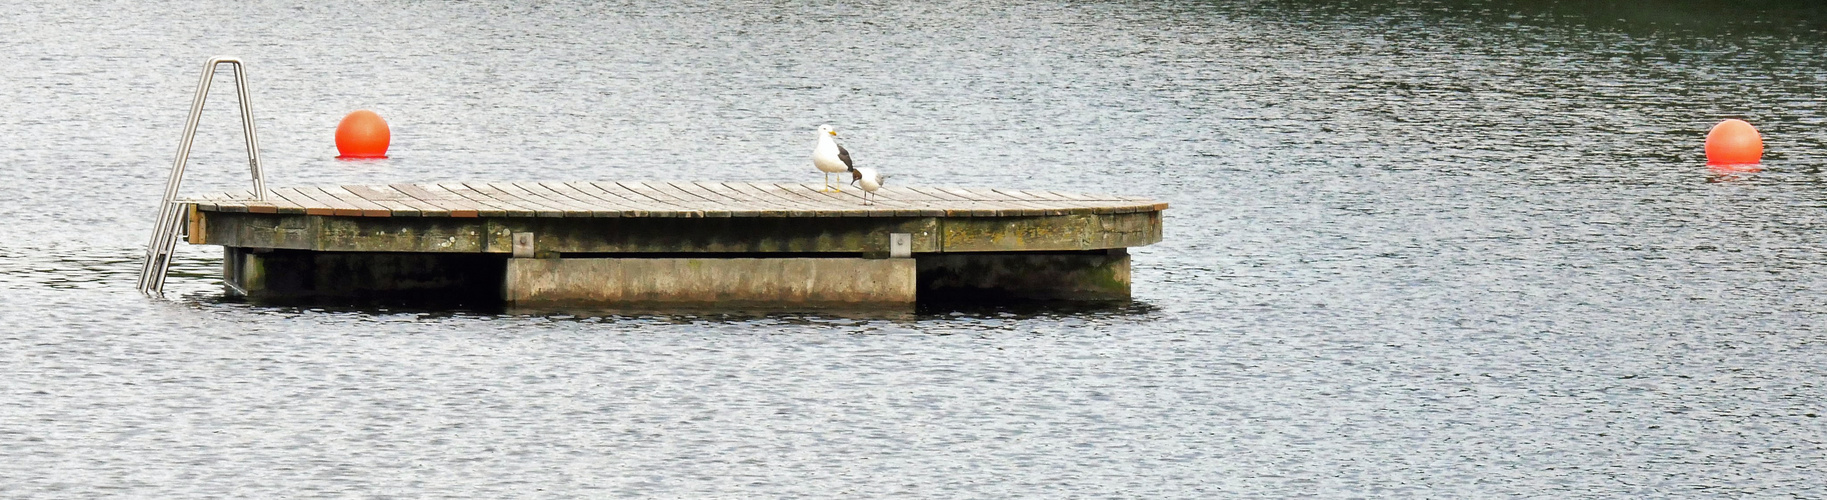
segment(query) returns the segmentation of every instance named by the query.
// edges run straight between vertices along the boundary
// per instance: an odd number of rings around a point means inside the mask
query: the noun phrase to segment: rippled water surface
[[[1827,497],[1827,327],[1826,159],[1827,15],[1806,4],[1721,9],[1712,2],[1672,2],[1642,10],[1515,0],[1432,2],[362,2],[24,2],[0,15],[0,497],[40,497],[1144,497]],[[513,315],[490,312],[261,307],[223,299],[214,247],[183,247],[164,301],[140,297],[131,284],[202,60],[222,53],[247,58],[268,170],[273,184],[490,179],[719,179],[817,182],[807,158],[818,123],[836,124],[859,162],[892,171],[901,184],[985,185],[1145,195],[1168,201],[1165,242],[1134,250],[1135,304],[1108,308],[931,308],[914,317]],[[241,189],[246,182],[230,85],[218,85],[196,146],[187,190]],[[1761,172],[1709,171],[1699,149],[1710,124],[1734,116],[1759,125],[1769,149]],[[331,131],[344,112],[376,108],[394,124],[392,160],[335,162]]]

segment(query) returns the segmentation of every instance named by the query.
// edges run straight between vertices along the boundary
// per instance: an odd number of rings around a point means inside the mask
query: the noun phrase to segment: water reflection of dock
[[[235,294],[273,300],[499,300],[522,306],[556,305],[863,306],[910,304],[917,300],[981,298],[1092,300],[1127,300],[1130,287],[1128,247],[1152,244],[1162,239],[1161,203],[1142,198],[1009,189],[890,187],[879,191],[874,205],[864,205],[859,192],[822,193],[817,185],[728,182],[467,182],[279,188],[257,201],[248,191],[183,198],[187,242],[225,247],[224,277]]]

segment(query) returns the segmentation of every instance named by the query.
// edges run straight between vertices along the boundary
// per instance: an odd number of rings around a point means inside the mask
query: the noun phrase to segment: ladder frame
[[[158,219],[151,235],[138,283],[139,290],[149,296],[162,296],[162,289],[185,215],[183,211],[185,206],[175,202],[198,126],[216,70],[220,64],[230,64],[234,73],[245,140],[255,199],[265,201],[267,197],[260,159],[258,141],[251,106],[244,62],[236,57],[214,57],[205,63],[179,146],[159,209]]]

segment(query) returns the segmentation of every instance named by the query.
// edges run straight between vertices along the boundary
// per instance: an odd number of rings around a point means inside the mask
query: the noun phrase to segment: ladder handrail
[[[267,199],[260,159],[257,135],[253,119],[244,63],[237,57],[214,57],[205,63],[159,210],[159,217],[149,241],[146,256],[138,283],[141,292],[153,296],[160,296],[177,238],[179,225],[184,216],[179,211],[182,207],[175,202],[204,106],[218,65],[230,64],[234,72],[254,194],[257,200]]]

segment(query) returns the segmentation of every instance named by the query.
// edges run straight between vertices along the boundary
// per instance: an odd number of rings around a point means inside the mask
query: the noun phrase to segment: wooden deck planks
[[[286,194],[287,198],[299,203],[303,203],[316,208],[329,211],[321,215],[347,216],[362,216],[362,210],[355,206],[328,194],[316,187],[306,186],[307,187],[291,188],[281,192]]]
[[[681,198],[676,194],[636,181],[625,181],[613,183],[637,195],[649,198],[658,202],[683,208],[688,207],[704,207],[692,211],[700,217],[729,217],[728,211],[706,206],[700,203],[688,201],[692,198]]]
[[[465,182],[461,183],[477,194],[509,205],[521,211],[529,211],[536,217],[564,217],[566,210],[561,206],[542,202],[537,199],[530,199],[521,197],[513,193],[495,187],[493,183],[485,182]]]
[[[282,201],[295,206],[302,207],[302,213],[309,215],[332,215],[331,211],[318,205],[315,201],[307,197],[298,194],[295,188],[280,188],[269,190],[269,198]]]
[[[764,191],[786,200],[791,200],[811,209],[815,217],[842,217],[850,207],[840,207],[827,198],[805,190],[798,184],[758,184],[752,185],[758,190]]]
[[[656,181],[640,183],[658,192],[673,197],[682,202],[708,207],[705,211],[706,217],[753,217],[762,215],[762,211],[757,208],[743,204],[714,193],[705,192],[692,186],[681,187],[678,183]]]
[[[521,199],[555,208],[562,212],[564,217],[593,217],[598,208],[568,198],[551,193],[543,188],[530,189],[517,183],[509,182],[497,182],[487,184],[493,188]]]
[[[911,191],[930,196],[944,207],[947,216],[997,216],[1002,214],[1000,208],[978,202],[964,196],[948,192],[940,188],[926,187],[909,187]]]
[[[362,213],[358,214],[365,217],[389,217],[393,215],[392,209],[379,203],[365,199],[349,191],[341,186],[320,186],[316,189],[356,207]]]
[[[443,189],[480,205],[491,206],[501,211],[503,217],[531,217],[536,215],[534,211],[519,204],[500,200],[479,192],[460,182],[436,183],[437,188]]]
[[[554,182],[520,183],[529,190],[540,190],[553,196],[559,196],[592,207],[592,217],[617,217],[630,216],[631,208],[623,203],[618,203],[611,199],[607,199],[600,195],[586,192],[564,183]]]
[[[722,183],[723,187],[765,203],[772,203],[780,207],[781,216],[802,218],[809,217],[818,217],[823,207],[809,199],[802,199],[776,189],[764,189],[759,185],[753,183],[739,182]]]
[[[376,217],[752,217],[781,218],[856,217],[1012,217],[1134,213],[1165,210],[1169,204],[1142,197],[1095,195],[1030,189],[900,186],[883,188],[873,195],[874,204],[863,205],[863,191],[852,187],[836,193],[822,192],[819,184],[702,181],[690,182],[641,181],[501,182],[450,182],[416,184],[317,186],[271,189],[267,200],[255,200],[251,191],[209,194],[181,199],[205,211]]]
[[[620,207],[623,217],[676,217],[677,213],[655,205],[650,201],[639,201],[627,198],[604,189],[591,182],[577,181],[567,182],[542,183],[554,188],[561,185],[583,195],[591,196],[600,200],[609,206]]]
[[[390,211],[392,216],[408,216],[412,217],[427,216],[427,209],[431,212],[428,216],[441,217],[447,217],[448,213],[434,206],[426,204],[384,186],[349,185],[342,187],[347,191],[368,201],[386,208]]]
[[[904,202],[893,197],[894,192],[885,188],[877,192],[878,196],[872,195],[870,204],[865,205],[864,195],[865,191],[857,186],[834,193],[823,193],[835,199],[839,203],[852,206],[859,206],[868,211],[868,216],[877,217],[918,215],[914,211],[905,209]],[[904,207],[898,210],[897,206]]]
[[[432,185],[410,184],[394,184],[388,186],[396,191],[442,209],[449,217],[470,218],[481,216],[483,211],[492,211],[493,207],[479,207],[473,203],[468,203],[461,197]],[[491,216],[501,216],[505,213],[496,213]]]
[[[794,194],[816,200],[828,207],[841,217],[866,217],[870,215],[869,207],[863,206],[859,198],[853,201],[837,193],[825,192],[822,185],[804,184],[780,184],[781,187],[788,189]]]
[[[607,195],[611,195],[627,200],[632,206],[643,207],[656,215],[664,217],[697,218],[703,217],[702,212],[683,205],[673,204],[633,190],[616,182],[606,181],[589,182],[590,187],[594,187]]]
[[[270,213],[293,214],[300,214],[304,213],[304,207],[293,204],[277,196],[268,190],[266,200],[262,200],[249,202],[249,211],[255,213]]]

